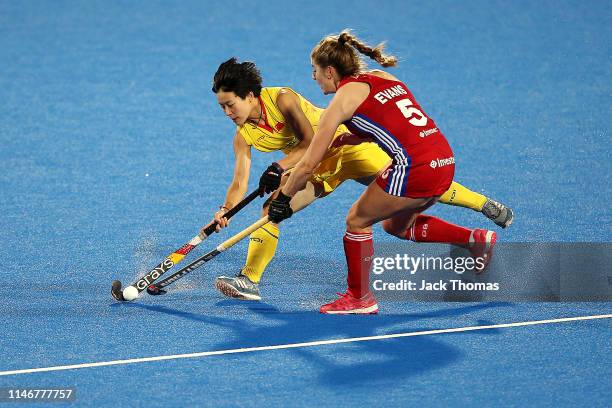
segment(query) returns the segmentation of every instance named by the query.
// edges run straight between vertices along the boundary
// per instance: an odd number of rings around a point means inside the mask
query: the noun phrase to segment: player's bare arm
[[[365,99],[369,92],[369,86],[364,84],[354,83],[341,88],[334,96],[329,106],[323,113],[319,122],[318,128],[313,140],[305,154],[296,166],[282,190],[283,194],[288,196],[292,196],[305,187],[307,181],[323,158],[333,139],[336,130],[341,123],[349,119],[357,108]]]
[[[280,91],[276,101],[277,106],[284,117],[291,130],[300,141],[298,145],[293,148],[284,158],[277,162],[285,169],[294,167],[297,162],[302,158],[311,143],[314,133],[311,125],[303,111],[298,96],[289,89],[285,88]]]
[[[214,215],[213,222],[217,222],[217,233],[221,228],[225,228],[230,222],[222,216],[244,197],[247,191],[251,161],[251,148],[240,134],[236,133],[233,140],[233,146],[235,161],[233,176],[232,180],[227,190],[225,201]]]

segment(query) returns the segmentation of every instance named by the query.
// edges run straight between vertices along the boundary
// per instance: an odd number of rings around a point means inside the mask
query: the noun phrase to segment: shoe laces
[[[240,273],[235,278],[235,282],[240,286],[246,289],[247,288],[253,288],[256,284],[250,280],[247,276]]]
[[[351,300],[352,299],[356,301],[362,301],[366,299],[368,295],[369,294],[364,295],[362,298],[358,298],[353,295],[348,291],[344,293],[337,292],[338,297],[340,298],[335,301],[338,302],[350,302]]]
[[[347,292],[345,293],[336,292],[339,298],[329,304],[335,304],[340,305],[348,302],[348,299],[350,295],[347,290]]]

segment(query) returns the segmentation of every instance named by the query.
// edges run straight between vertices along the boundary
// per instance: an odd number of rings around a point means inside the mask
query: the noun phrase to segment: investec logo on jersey
[[[431,161],[430,163],[430,167],[434,169],[437,168],[442,167],[456,163],[454,157],[448,157],[450,158],[441,159],[437,158]]]
[[[419,134],[420,137],[423,138],[435,133],[436,133],[439,131],[438,128],[434,128],[425,131],[421,131]]]
[[[384,104],[388,101],[397,96],[403,95],[407,95],[406,89],[403,89],[401,85],[396,85],[386,89],[382,91],[375,94],[374,98],[382,104]]]
[[[173,262],[170,258],[166,258],[162,263],[162,264],[146,275],[136,283],[136,288],[141,291],[143,290],[150,284],[158,278],[164,273],[174,266]]]

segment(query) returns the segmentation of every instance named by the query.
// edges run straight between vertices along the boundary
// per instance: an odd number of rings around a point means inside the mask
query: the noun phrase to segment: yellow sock
[[[258,283],[265,269],[274,256],[278,242],[279,230],[278,226],[270,222],[258,229],[250,235],[246,264],[242,269],[242,273],[248,277],[253,282]]]
[[[453,181],[450,187],[441,197],[439,202],[450,205],[459,206],[469,208],[475,211],[481,211],[487,199],[484,195],[475,192],[468,189],[460,184]]]

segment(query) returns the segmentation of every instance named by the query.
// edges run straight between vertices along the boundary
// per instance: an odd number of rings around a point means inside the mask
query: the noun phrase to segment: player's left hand
[[[291,217],[293,215],[293,211],[290,206],[290,202],[291,198],[282,193],[282,190],[278,195],[270,204],[268,210],[268,214],[270,221],[275,223],[279,223],[284,220]]]

